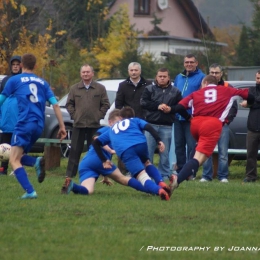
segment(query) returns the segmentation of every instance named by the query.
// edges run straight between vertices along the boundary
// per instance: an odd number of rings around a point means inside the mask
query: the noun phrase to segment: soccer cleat
[[[169,187],[170,185],[171,195],[175,189],[178,188],[179,185],[178,184],[177,180],[178,178],[176,174],[172,174],[169,179],[170,180],[170,184]]]
[[[20,197],[22,199],[36,199],[38,197],[36,191],[32,191],[34,192],[28,193],[27,192]]]
[[[34,166],[35,167],[38,178],[38,182],[41,183],[44,181],[45,177],[45,161],[44,157],[37,157],[36,160],[36,162]]]
[[[171,190],[169,186],[170,185],[168,185],[164,182],[159,182],[158,186],[159,186],[165,190],[168,194],[170,197],[171,195]]]
[[[163,200],[168,200],[166,201],[170,200],[170,197],[166,191],[162,188],[163,189],[159,189],[159,195],[162,201]]]
[[[69,194],[73,187],[73,180],[72,182],[71,178],[68,177],[66,178],[61,190],[61,194]]]

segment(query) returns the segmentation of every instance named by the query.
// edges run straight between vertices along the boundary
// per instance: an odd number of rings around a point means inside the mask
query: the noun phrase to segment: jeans
[[[218,142],[218,172],[217,172],[219,181],[220,180],[229,178],[228,177],[228,156],[229,136],[229,126],[225,124],[222,129],[221,135]],[[202,178],[211,181],[213,177],[213,169],[212,156],[205,161],[203,165],[203,169]]]
[[[195,140],[191,134],[190,129],[190,122],[182,120],[175,120],[174,125],[174,131],[175,147],[175,151],[177,162],[177,172],[181,172],[180,171],[186,162],[190,159],[190,155],[192,151],[194,151],[196,145],[196,141]],[[187,149],[186,147],[187,144]]]
[[[161,154],[159,151],[159,158],[160,156],[159,162],[158,169],[161,174],[163,179],[169,178],[171,173],[169,159],[169,153],[171,144],[172,126],[161,125],[157,125],[151,124],[158,134],[165,146],[165,150]],[[157,145],[156,141],[153,137],[149,132],[145,131],[145,135],[147,140],[149,155],[151,163],[153,163],[154,152],[158,145]]]

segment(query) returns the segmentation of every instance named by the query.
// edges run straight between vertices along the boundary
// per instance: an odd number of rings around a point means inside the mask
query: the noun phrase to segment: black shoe
[[[250,179],[246,178],[242,181],[245,183],[251,182],[255,182],[257,180],[254,179]]]
[[[0,172],[0,176],[6,176],[7,174],[7,172]]]

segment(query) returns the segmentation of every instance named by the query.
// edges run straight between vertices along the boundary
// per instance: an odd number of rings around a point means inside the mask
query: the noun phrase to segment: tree
[[[107,36],[104,38],[99,38],[96,42],[95,46],[93,47],[92,51],[96,58],[99,63],[99,70],[98,74],[99,78],[117,77],[120,73],[121,68],[118,67],[123,57],[125,52],[135,50],[137,49],[137,42],[136,38],[137,34],[133,29],[133,28],[130,24],[129,19],[127,5],[122,5],[119,9],[111,18],[110,25]]]

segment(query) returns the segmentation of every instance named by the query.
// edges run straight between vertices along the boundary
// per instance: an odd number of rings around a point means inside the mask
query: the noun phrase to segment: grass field
[[[33,170],[29,170],[29,176],[38,194],[38,199],[24,201],[17,198],[22,195],[23,191],[13,176],[2,176],[0,188],[0,260],[39,260],[76,260],[95,259],[105,260],[168,259],[244,259],[260,259],[260,219],[259,196],[260,184],[257,182],[253,184],[242,184],[245,169],[243,161],[233,162],[230,168],[230,182],[226,184],[215,180],[210,183],[199,183],[199,179],[194,181],[184,182],[174,193],[170,201],[162,201],[157,197],[134,191],[130,188],[114,184],[111,188],[97,182],[95,192],[92,196],[68,195],[60,195],[60,189],[64,180],[64,174],[68,159],[62,159],[62,164],[60,168],[49,171],[45,180],[42,184],[38,183]]]

